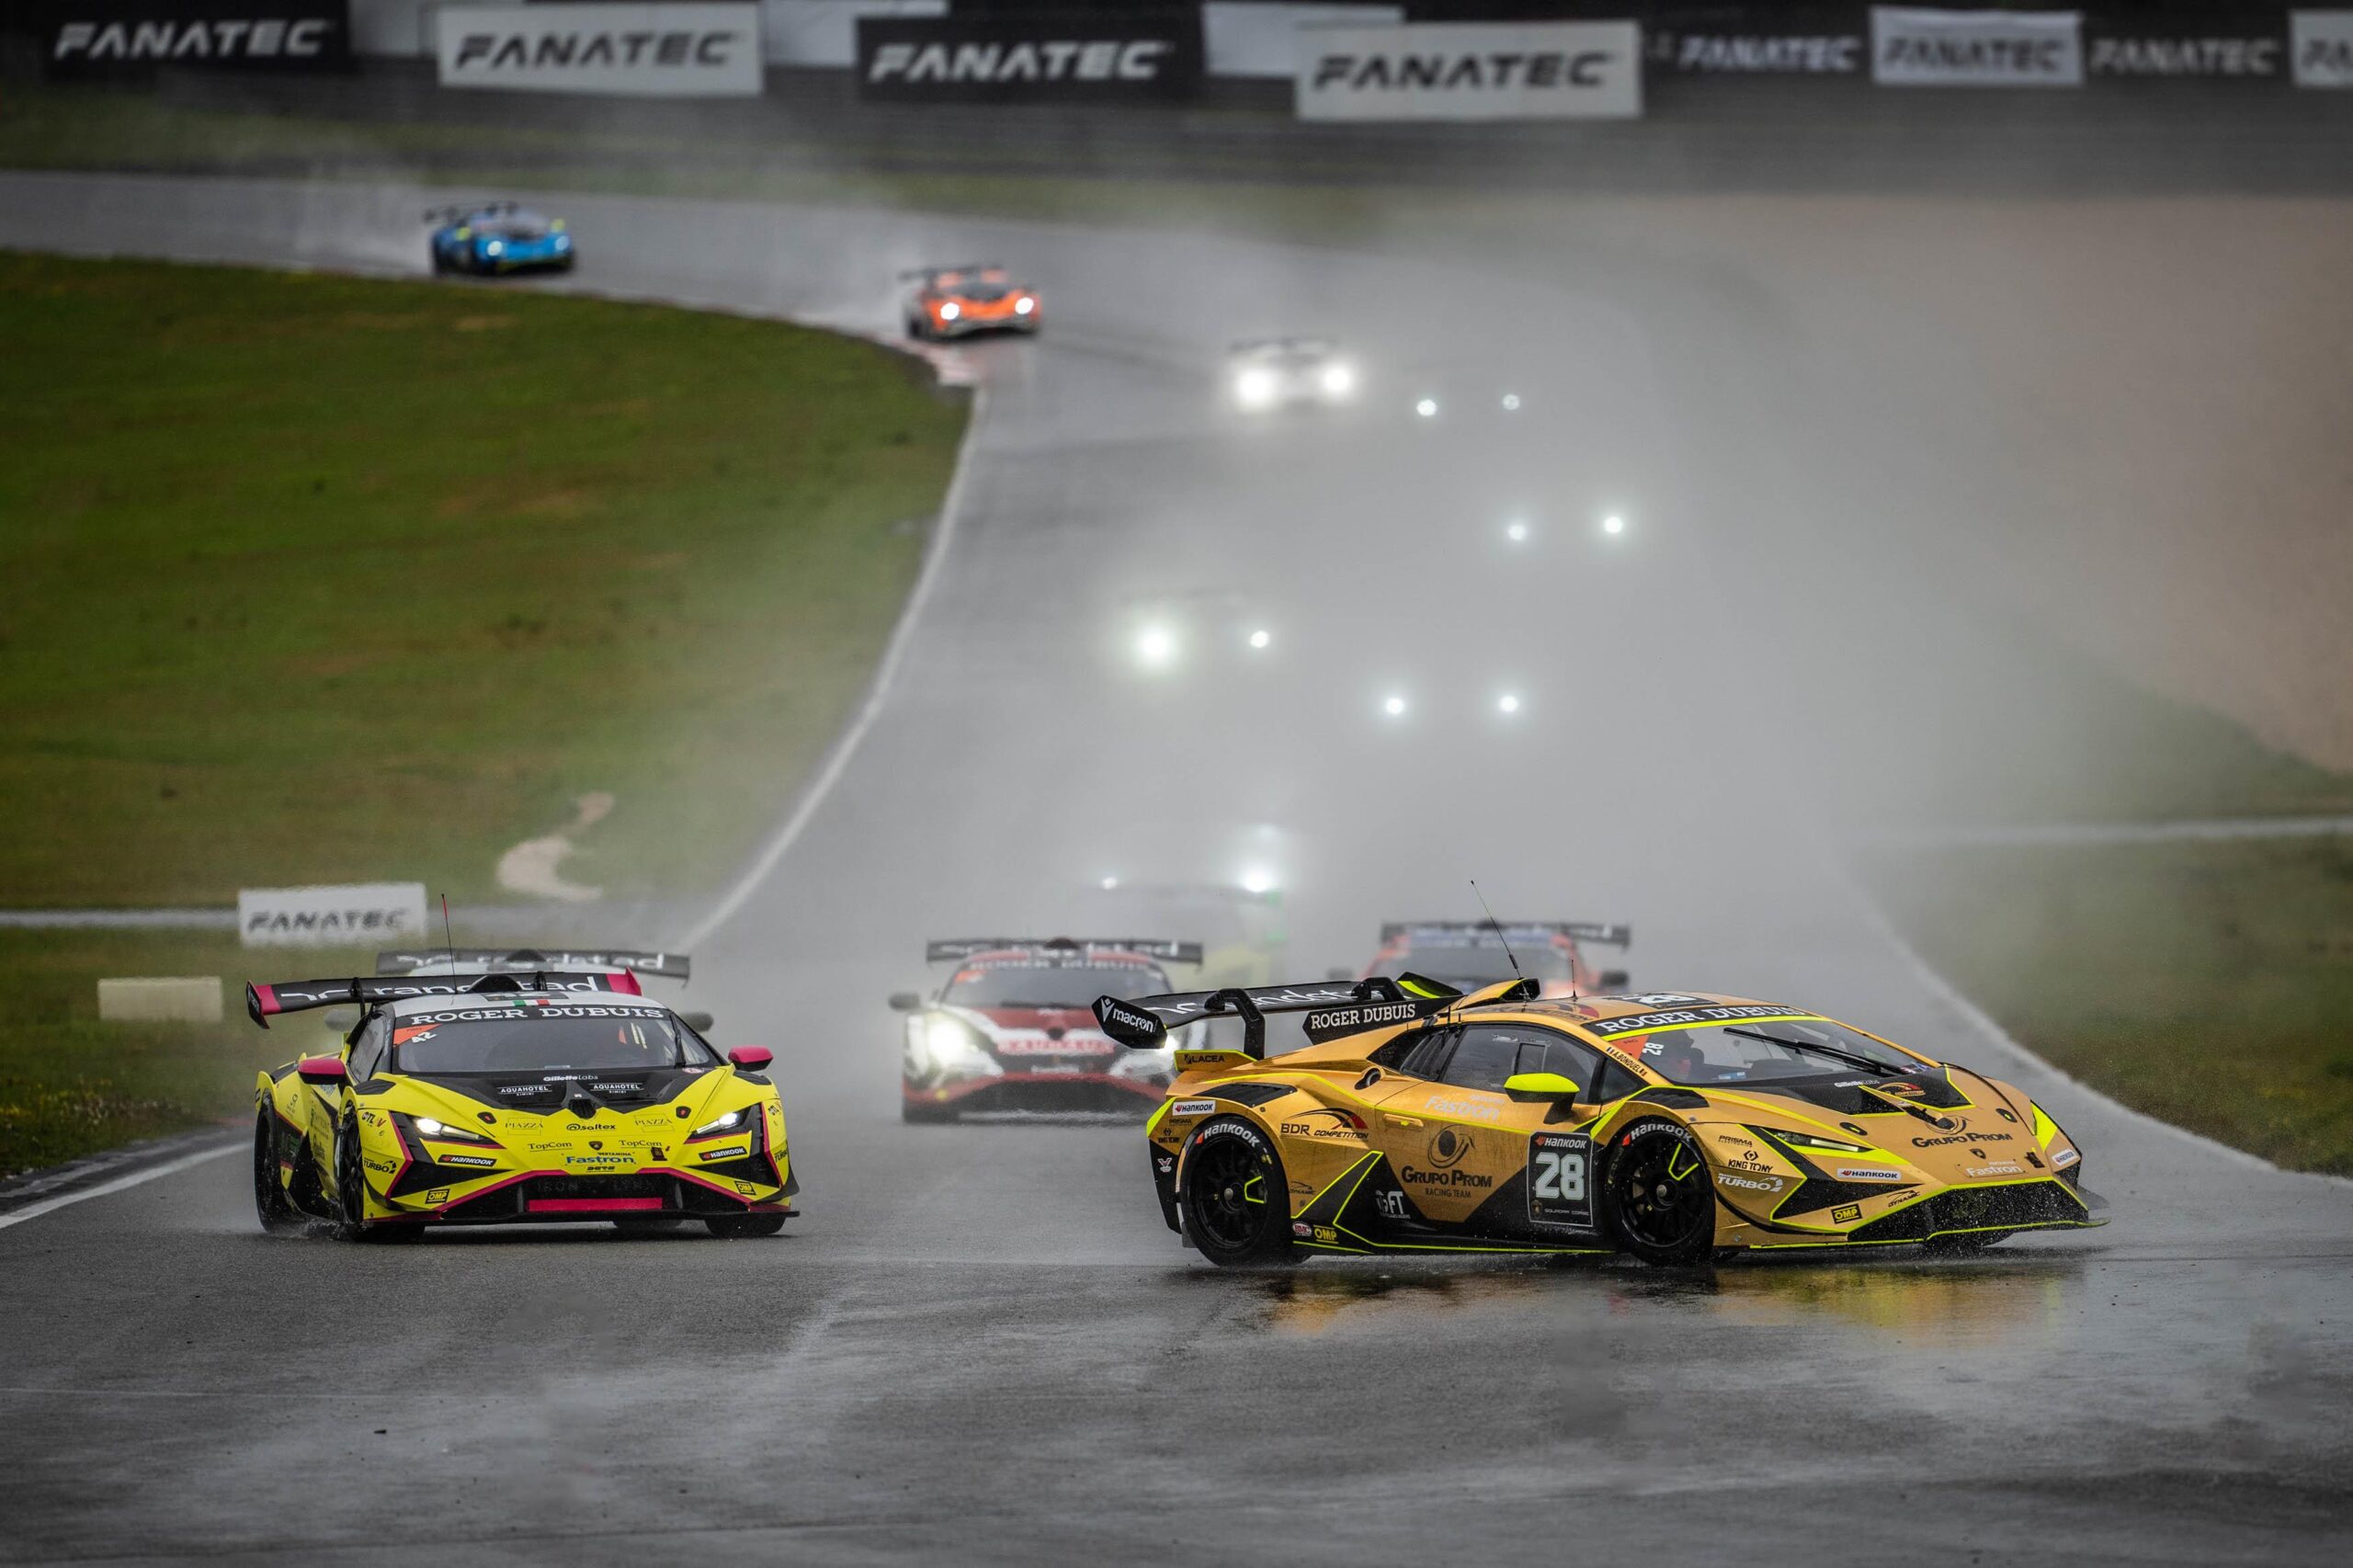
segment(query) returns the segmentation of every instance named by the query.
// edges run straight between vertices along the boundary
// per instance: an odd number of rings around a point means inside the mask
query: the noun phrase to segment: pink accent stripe
[[[642,988],[634,973],[624,971],[610,974],[610,989],[616,994],[643,995]]]
[[[275,1015],[280,1013],[282,1009],[272,985],[256,983],[253,988],[260,1006],[260,1010],[266,1015]]]
[[[527,1207],[529,1212],[597,1212],[625,1210],[661,1210],[664,1207],[664,1201],[658,1197],[602,1198],[529,1199]]]

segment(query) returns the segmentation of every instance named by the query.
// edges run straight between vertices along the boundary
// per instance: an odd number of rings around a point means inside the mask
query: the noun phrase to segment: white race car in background
[[[1283,337],[1235,343],[1228,352],[1228,383],[1234,403],[1245,412],[1257,413],[1301,405],[1335,406],[1351,402],[1358,392],[1358,370],[1332,341],[1312,337]]]

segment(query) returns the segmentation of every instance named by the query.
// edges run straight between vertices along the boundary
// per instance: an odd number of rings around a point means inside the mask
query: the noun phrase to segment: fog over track
[[[829,210],[563,196],[585,259],[571,287],[891,330],[893,272],[926,262],[1004,258],[1045,292],[1045,335],[959,349],[985,388],[950,551],[874,721],[794,842],[695,954],[722,1040],[775,1048],[808,1212],[775,1242],[626,1241],[598,1230],[456,1233],[390,1250],[267,1240],[255,1229],[243,1160],[223,1159],[0,1231],[0,1455],[10,1479],[0,1561],[263,1555],[390,1562],[455,1551],[470,1562],[1206,1560],[1473,1562],[1530,1549],[1712,1560],[2343,1561],[2353,1446],[2353,1185],[2279,1172],[2117,1108],[2011,1048],[1904,950],[1838,868],[1822,776],[1865,763],[1812,746],[1812,700],[1778,661],[1792,585],[1852,578],[1785,509],[1769,464],[1733,478],[1657,348],[1656,288],[1601,276],[1547,286],[1441,264],[1216,238]],[[1281,1277],[1214,1273],[1161,1227],[1131,1124],[901,1125],[892,990],[917,983],[924,937],[1014,930],[1183,929],[1166,910],[1097,884],[1231,883],[1249,870],[1284,888],[1292,971],[1361,963],[1381,918],[1467,915],[1474,874],[1505,917],[1630,919],[1635,983],[1791,998],[2023,1085],[2080,1139],[2115,1223],[2084,1235],[2018,1239],[1971,1261],[1742,1265],[1707,1274],[1388,1260],[1314,1263]],[[0,245],[421,272],[423,188],[0,175]],[[1320,329],[1361,349],[1367,394],[1350,416],[1247,427],[1222,408],[1219,351],[1233,336]],[[1157,672],[1131,656],[1145,624],[1169,628],[1177,654]]]

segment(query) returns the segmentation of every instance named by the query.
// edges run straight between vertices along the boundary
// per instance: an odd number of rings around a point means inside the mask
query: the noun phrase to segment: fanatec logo
[[[52,61],[197,62],[317,58],[328,49],[337,24],[326,18],[166,19],[108,22],[72,21],[60,27],[51,53]]]
[[[1165,40],[1082,39],[1068,38],[1034,40],[884,43],[875,51],[865,75],[870,85],[888,82],[1005,85],[1065,82],[1156,82],[1175,46]]]

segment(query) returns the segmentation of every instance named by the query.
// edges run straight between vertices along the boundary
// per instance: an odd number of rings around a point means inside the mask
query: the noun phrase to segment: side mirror
[[[315,1086],[324,1087],[350,1082],[348,1073],[343,1059],[334,1056],[302,1058],[297,1064],[297,1074],[303,1083]]]
[[[1608,992],[1620,992],[1629,990],[1631,986],[1629,972],[1622,969],[1603,970],[1598,976],[1598,983],[1601,989]]]
[[[773,1053],[767,1049],[756,1046],[744,1046],[733,1049],[728,1053],[728,1061],[736,1067],[748,1071],[758,1071],[768,1067],[773,1061]]]
[[[1505,1093],[1515,1101],[1558,1101],[1574,1100],[1581,1087],[1564,1075],[1551,1073],[1516,1074],[1506,1079],[1504,1085]]]
[[[911,991],[902,991],[892,994],[888,999],[888,1005],[892,1010],[902,1012],[915,1012],[922,1009],[923,1004],[920,994]]]
[[[680,1012],[679,1018],[689,1028],[699,1033],[707,1033],[713,1028],[714,1020],[709,1012]]]

